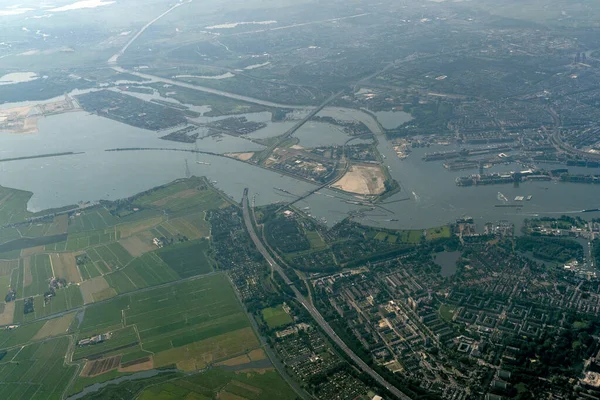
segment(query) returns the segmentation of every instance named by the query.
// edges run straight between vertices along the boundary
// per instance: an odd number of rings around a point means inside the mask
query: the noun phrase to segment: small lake
[[[374,113],[377,119],[385,129],[394,129],[409,121],[413,119],[411,115],[405,112],[401,111],[380,111]]]
[[[440,273],[443,278],[449,277],[455,274],[457,270],[457,266],[456,264],[459,259],[461,255],[460,251],[449,252],[445,251],[436,254],[435,263],[442,267]]]

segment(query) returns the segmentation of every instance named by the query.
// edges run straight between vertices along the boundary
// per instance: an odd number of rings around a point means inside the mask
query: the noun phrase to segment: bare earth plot
[[[57,278],[64,278],[67,282],[76,283],[83,281],[77,266],[74,253],[54,253],[50,255],[53,270]]]
[[[80,284],[80,288],[84,299],[84,304],[89,304],[99,300],[98,295],[102,293],[107,293],[110,289],[114,293],[112,297],[117,294],[114,290],[110,288],[107,282],[103,276],[99,276],[86,281],[85,281]]]
[[[53,336],[55,336],[66,333],[77,313],[71,313],[61,317],[50,320],[46,322],[33,338],[32,340],[38,340]]]
[[[186,345],[157,353],[154,357],[155,361],[155,366],[159,367],[168,365],[176,362],[177,367],[184,371],[192,371],[204,368],[209,364],[214,361],[224,358],[228,355],[250,350],[259,344],[251,328],[249,327],[236,331],[230,332]]]
[[[157,249],[152,243],[151,240],[143,240],[141,235],[135,235],[129,237],[125,239],[120,240],[119,243],[134,257],[138,257],[146,253]]]
[[[7,325],[12,324],[14,315],[15,307],[15,301],[7,303],[6,304],[2,313],[0,313],[0,325]]]
[[[333,187],[347,192],[365,195],[379,195],[385,191],[385,175],[379,166],[353,165],[348,171]]]

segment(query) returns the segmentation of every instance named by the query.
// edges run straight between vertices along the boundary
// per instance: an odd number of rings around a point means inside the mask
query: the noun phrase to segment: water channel
[[[34,192],[28,206],[31,211],[102,199],[115,200],[185,176],[187,161],[191,174],[208,177],[221,190],[236,200],[240,200],[243,188],[248,186],[258,205],[293,200],[293,196],[274,189],[281,188],[299,196],[314,188],[312,184],[252,165],[223,157],[166,151],[105,152],[106,149],[121,147],[157,147],[177,149],[193,149],[193,145],[167,141],[158,138],[166,133],[159,133],[133,127],[83,112],[73,112],[42,118],[39,122],[39,133],[31,135],[0,134],[0,159],[69,151],[83,154],[53,158],[33,159],[0,163],[0,185]],[[324,188],[296,205],[331,226],[347,217],[349,212],[364,211],[356,220],[369,225],[406,229],[425,228],[442,225],[467,215],[473,217],[480,228],[488,221],[507,220],[518,224],[526,217],[572,213],[598,206],[599,186],[550,182],[526,182],[519,185],[496,185],[480,187],[457,187],[454,179],[477,171],[447,171],[440,162],[426,162],[421,159],[426,152],[454,150],[454,146],[436,146],[426,149],[415,149],[407,159],[399,160],[391,143],[378,134],[378,150],[385,156],[384,166],[401,185],[401,191],[385,200],[383,207],[370,210],[352,203],[358,200],[353,196]],[[339,144],[350,138],[337,126],[311,122],[295,133],[304,147]],[[198,141],[198,149],[216,153],[257,151],[263,147],[246,139],[224,135],[220,137],[208,137]],[[328,107],[318,114],[346,121],[362,121],[376,133],[380,129],[373,117],[362,110]],[[272,136],[285,132],[294,122],[271,122],[269,113],[244,114],[250,120],[266,122],[267,127],[253,134],[255,138]],[[497,208],[499,191],[511,200],[518,196],[533,196],[531,201],[521,203],[523,208]],[[500,165],[491,170],[509,171],[519,167],[514,165]],[[597,217],[599,213],[588,213],[585,217]],[[201,117],[205,122],[213,118]],[[210,165],[195,163],[207,161]],[[586,173],[595,173],[584,168]]]

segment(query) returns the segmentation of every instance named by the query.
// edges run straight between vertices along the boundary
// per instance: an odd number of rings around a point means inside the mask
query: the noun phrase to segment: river
[[[160,147],[178,149],[193,149],[193,145],[158,139],[166,132],[159,133],[133,127],[83,112],[73,112],[44,118],[39,121],[39,134],[17,135],[0,133],[0,159],[60,152],[84,152],[84,154],[53,158],[33,159],[0,163],[0,185],[34,192],[27,208],[34,211],[87,201],[106,199],[113,200],[131,195],[185,176],[187,161],[191,174],[199,176],[207,176],[217,187],[236,200],[240,200],[243,188],[248,186],[258,205],[290,200],[294,197],[273,189],[279,187],[297,195],[303,195],[315,185],[228,158],[182,152],[158,151],[104,152],[108,148],[127,147]],[[401,185],[402,190],[385,201],[384,207],[365,212],[356,220],[369,225],[406,229],[425,228],[442,225],[466,215],[473,217],[481,229],[484,222],[506,219],[519,225],[523,218],[539,215],[557,215],[598,207],[599,186],[550,182],[528,182],[518,185],[497,185],[481,187],[457,187],[454,178],[477,171],[446,171],[440,162],[424,162],[421,157],[427,152],[455,149],[450,146],[439,146],[426,149],[416,149],[404,161],[397,158],[391,144],[380,134],[378,148],[385,157],[384,166]],[[356,201],[355,196],[325,189],[296,204],[330,226],[346,218],[349,212],[365,208],[348,202]],[[306,146],[338,144],[348,137],[339,128],[327,124],[311,122],[294,134]],[[257,151],[264,147],[246,139],[225,135],[221,137],[208,137],[198,141],[198,149],[216,153]],[[373,118],[363,111],[329,107],[318,114],[348,121],[361,121],[377,132],[378,127]],[[250,119],[269,123],[264,132],[257,131],[253,137],[267,137],[288,130],[291,122],[270,123],[268,112],[243,115]],[[511,201],[517,195],[534,197],[528,202],[522,202],[523,208],[495,208],[499,190]],[[495,166],[495,170],[506,171],[519,166]],[[197,164],[196,160],[210,163],[210,165]],[[588,213],[585,217],[597,216],[597,213]]]

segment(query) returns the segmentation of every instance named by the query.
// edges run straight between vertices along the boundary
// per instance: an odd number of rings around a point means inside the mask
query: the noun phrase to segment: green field
[[[87,253],[94,253],[98,256],[93,261],[100,261],[104,263],[111,270],[115,270],[123,267],[133,260],[133,258],[122,245],[116,242],[114,242],[109,244],[95,247]]]
[[[97,207],[87,211],[87,210],[80,213],[80,215],[74,217],[69,225],[68,232],[73,233],[87,231],[104,230],[104,229],[115,225],[119,223],[118,217],[111,215],[109,211],[102,207]]]
[[[40,321],[22,326],[16,329],[10,330],[0,330],[0,348],[6,348],[27,343],[30,340],[35,336],[45,323],[44,321]]]
[[[12,223],[23,221],[32,215],[31,213],[27,211],[27,204],[33,193],[0,186],[0,225],[5,225]]]
[[[221,207],[225,202],[218,192],[208,185],[203,178],[192,177],[186,180],[182,180],[153,190],[148,192],[143,195],[136,197],[134,204],[144,207],[152,208],[169,211],[170,216],[175,217],[217,208]]]
[[[290,315],[284,311],[282,305],[272,308],[267,308],[262,310],[262,315],[263,319],[267,324],[270,329],[272,329],[287,325],[293,322],[293,321]]]
[[[30,267],[29,267],[32,280],[30,284],[26,286],[24,286],[23,295],[25,297],[40,295],[49,290],[49,280],[53,275],[49,256],[45,254],[40,254],[31,257],[30,260]]]
[[[209,241],[195,241],[167,247],[160,250],[158,254],[162,260],[178,274],[181,278],[185,278],[210,272],[213,270],[211,264],[206,255],[210,247]]]
[[[57,289],[54,296],[45,304],[43,295],[38,295],[34,297],[34,313],[24,314],[24,304],[23,300],[17,300],[16,303],[14,317],[14,322],[17,323],[30,321],[57,313],[65,311],[82,306],[83,304],[83,298],[79,286],[75,285],[70,285],[68,287]]]
[[[218,274],[176,284],[169,287],[155,289],[114,299],[106,303],[89,307],[86,311],[80,330],[99,333],[124,326],[129,327],[135,325],[142,341],[142,349],[156,353],[186,345],[249,327],[249,322],[239,303],[225,275]]]
[[[76,251],[83,250],[96,245],[110,243],[120,239],[120,232],[113,229],[107,229],[105,230],[98,230],[85,232],[69,233],[68,237],[66,242],[55,243],[44,247],[46,251]]]
[[[269,400],[273,399],[282,400],[291,400],[297,398],[293,391],[275,371],[267,371],[263,373],[249,372],[242,374],[238,374],[220,369],[212,369],[206,372],[188,377],[178,379],[148,388],[139,396],[139,400],[152,400],[156,399],[167,400],[192,399],[215,399],[224,398],[228,399]]]
[[[105,278],[111,287],[115,289],[118,293],[124,293],[143,288],[173,281],[179,278],[176,272],[163,262],[162,259],[153,253],[147,253],[140,257],[135,259],[126,267],[118,271],[105,275]]]
[[[75,367],[67,367],[63,365],[69,341],[67,338],[59,338],[44,342],[40,342],[23,347],[12,359],[12,363],[0,364],[0,399],[60,399],[75,371]]]
[[[317,231],[306,231],[306,236],[310,243],[311,249],[312,250],[316,250],[316,251],[325,249],[328,246]]]
[[[86,359],[94,359],[112,352],[125,353],[135,351],[139,351],[139,341],[134,327],[128,327],[116,330],[110,330],[111,335],[110,339],[98,344],[85,346],[76,346],[73,356],[73,360]],[[83,339],[100,334],[108,333],[103,331],[88,331],[77,336],[77,340]]]

